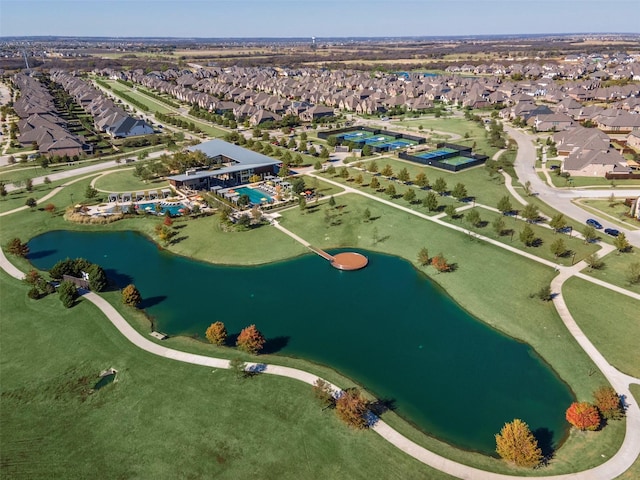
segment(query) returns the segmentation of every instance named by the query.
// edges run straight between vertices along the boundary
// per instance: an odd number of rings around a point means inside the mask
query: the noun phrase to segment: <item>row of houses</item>
[[[59,115],[51,95],[46,87],[36,78],[21,73],[13,76],[13,83],[19,89],[20,94],[13,106],[15,112],[20,119],[17,123],[19,135],[17,141],[24,148],[30,148],[36,145],[40,154],[48,156],[72,156],[79,155],[84,152],[91,153],[92,147],[85,142],[84,138],[71,133],[68,128],[67,121]]]
[[[51,70],[50,74],[52,80],[61,85],[64,89],[74,100],[79,105],[87,112],[92,115],[96,129],[107,134],[113,138],[123,138],[140,135],[154,134],[153,128],[145,120],[137,118],[127,113],[121,106],[117,105],[110,99],[88,82],[73,74],[62,70]]]

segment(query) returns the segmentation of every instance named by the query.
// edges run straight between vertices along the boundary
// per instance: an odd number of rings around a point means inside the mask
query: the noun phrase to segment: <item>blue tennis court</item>
[[[444,148],[433,151],[422,152],[415,155],[417,157],[427,159],[433,159],[448,154],[453,153],[457,150],[455,150],[447,148]]]

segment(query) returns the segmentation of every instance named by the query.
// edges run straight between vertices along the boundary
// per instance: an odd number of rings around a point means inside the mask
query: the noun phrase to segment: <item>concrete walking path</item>
[[[612,458],[599,466],[589,470],[569,474],[535,477],[541,479],[603,480],[617,477],[629,468],[640,453],[640,410],[629,390],[629,383],[640,383],[640,380],[624,374],[612,367],[581,331],[573,319],[561,295],[556,295],[554,303],[563,322],[582,347],[618,392],[625,395],[628,406],[626,419],[627,429],[622,447]],[[495,480],[517,479],[522,477],[488,472],[452,461],[430,451],[412,441],[393,429],[382,420],[378,420],[371,429],[409,455],[425,464],[451,475],[464,479]],[[136,331],[106,300],[94,293],[83,291],[83,297],[98,307],[118,330],[133,344],[148,352],[165,358],[192,364],[216,368],[229,368],[229,360],[188,353],[167,348],[146,338]],[[574,275],[582,277],[579,270],[585,267],[580,263],[572,267],[562,267],[549,261],[510,246],[392,202],[329,180],[349,192],[359,194],[435,223],[472,235],[487,242],[560,270],[551,284],[553,291],[560,291],[564,281]],[[278,375],[298,380],[311,385],[320,377],[301,370],[282,366],[252,363],[247,365],[247,369],[267,374]],[[25,275],[10,262],[0,247],[0,266],[12,277],[21,280]],[[584,279],[592,282],[591,276]],[[331,385],[337,391],[341,390],[336,386]],[[301,239],[301,243],[308,243]],[[605,282],[595,281],[600,284]]]

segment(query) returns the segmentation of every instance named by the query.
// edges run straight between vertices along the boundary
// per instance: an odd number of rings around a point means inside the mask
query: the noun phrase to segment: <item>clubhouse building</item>
[[[168,177],[169,183],[177,189],[210,190],[232,187],[249,183],[251,177],[256,175],[262,178],[277,174],[282,162],[267,156],[218,139],[214,139],[189,148],[190,151],[200,151],[213,160],[215,164],[214,168],[204,170],[192,169],[183,174]]]

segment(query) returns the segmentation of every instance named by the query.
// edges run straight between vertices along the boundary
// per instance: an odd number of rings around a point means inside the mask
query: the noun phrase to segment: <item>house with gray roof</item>
[[[189,151],[200,151],[212,160],[216,168],[204,170],[189,170],[184,174],[167,177],[170,183],[174,188],[187,188],[193,190],[210,190],[215,187],[227,188],[248,183],[251,176],[257,175],[262,177],[277,174],[282,162],[267,156],[219,139],[215,139],[188,148]]]

